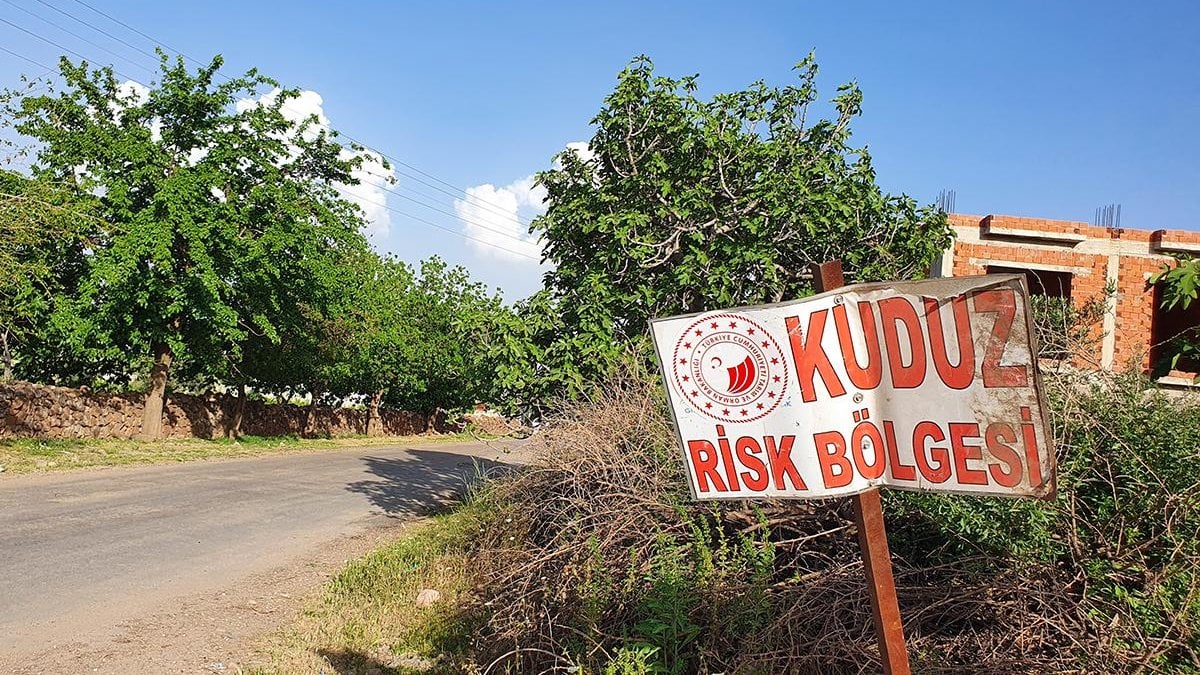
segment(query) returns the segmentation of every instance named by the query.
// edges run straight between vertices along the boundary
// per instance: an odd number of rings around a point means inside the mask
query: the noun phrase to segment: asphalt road
[[[477,459],[512,463],[503,445],[472,443],[401,447],[368,447],[243,459],[0,478],[0,660],[41,651],[128,620],[187,594],[212,590],[282,564],[333,539],[396,519],[409,519],[454,496],[477,471]]]

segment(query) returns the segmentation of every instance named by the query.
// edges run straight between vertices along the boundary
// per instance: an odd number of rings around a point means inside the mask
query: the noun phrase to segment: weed
[[[473,438],[465,433],[414,437],[346,437],[334,439],[308,439],[291,436],[266,437],[246,436],[236,439],[167,439],[151,442],[117,439],[0,439],[0,466],[4,467],[5,475],[57,471],[90,467],[103,467],[136,464],[168,463],[209,459],[243,457],[282,452],[307,452],[352,446],[389,445],[415,442],[428,443],[469,441]]]
[[[334,668],[341,672],[364,672],[373,668],[384,672],[420,672],[424,669],[405,664],[426,663],[439,672],[457,672],[465,667],[479,622],[477,611],[471,608],[467,597],[471,589],[468,553],[482,518],[486,517],[486,503],[470,502],[452,513],[433,517],[393,543],[347,565],[306,608],[294,626],[274,637],[267,650],[269,662],[261,667],[263,673],[308,673]],[[442,598],[430,608],[416,608],[413,603],[418,593],[425,588],[437,590]]]
[[[382,639],[395,651],[444,658],[442,666],[469,670],[471,663],[495,664],[491,672],[539,672],[569,668],[608,675],[738,672],[848,673],[879,669],[849,500],[755,504],[690,502],[656,382],[625,383],[590,402],[569,409],[536,438],[539,459],[526,472],[486,483],[466,508],[432,529],[346,570],[331,587],[332,604],[313,620],[343,627],[326,641],[368,650]],[[1058,494],[1047,502],[887,493],[887,510],[897,586],[915,670],[932,673],[1199,671],[1200,630],[1200,404],[1169,398],[1138,377],[1093,377],[1057,377],[1048,382],[1059,467]],[[461,570],[443,607],[380,629],[345,608],[361,603],[369,615],[410,615],[411,595],[447,559]]]

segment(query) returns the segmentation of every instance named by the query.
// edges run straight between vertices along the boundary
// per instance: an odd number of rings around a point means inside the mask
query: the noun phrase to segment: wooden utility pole
[[[894,581],[881,504],[879,489],[873,488],[852,497],[859,540],[883,669],[884,675],[910,675],[910,668]],[[811,266],[815,290],[819,293],[836,289],[845,285],[841,261],[835,260]]]

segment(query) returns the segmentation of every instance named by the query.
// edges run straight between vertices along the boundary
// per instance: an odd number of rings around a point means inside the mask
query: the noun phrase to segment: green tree
[[[592,376],[597,370],[590,366],[594,358],[604,362],[611,358],[612,346],[596,339],[593,334],[569,329],[556,301],[549,291],[543,290],[512,306],[512,310],[496,314],[492,340],[487,342],[488,353],[494,368],[495,388],[491,400],[506,413],[532,419],[540,418],[564,393],[573,394],[583,391],[586,386],[585,373]]]
[[[506,311],[499,295],[489,292],[484,284],[472,280],[466,268],[450,265],[435,255],[421,263],[412,298],[412,311],[416,320],[418,349],[414,363],[415,381],[411,389],[397,389],[391,402],[401,407],[418,410],[460,409],[484,400],[493,390],[495,366],[488,357],[490,341],[494,339],[497,317],[504,316]]]
[[[459,409],[482,400],[492,389],[494,371],[485,346],[496,314],[505,311],[499,297],[488,294],[484,286],[472,280],[465,268],[450,266],[436,256],[422,262],[418,273],[396,259],[384,258],[373,265],[360,263],[354,291],[345,295],[346,301],[323,318],[320,341],[329,354],[324,371],[332,393],[343,398],[360,394],[369,402],[369,420],[376,421],[381,403],[409,410]]]
[[[299,94],[254,71],[223,83],[215,83],[221,57],[192,73],[180,58],[173,63],[161,55],[161,81],[147,91],[118,83],[111,69],[61,61],[62,93],[18,96],[8,108],[17,131],[36,142],[32,175],[40,180],[71,185],[75,195],[94,197],[97,224],[89,234],[88,268],[73,304],[56,310],[78,343],[101,343],[130,356],[125,365],[131,373],[149,361],[151,375],[141,431],[147,439],[159,436],[165,391],[172,365],[191,378],[218,378],[242,361],[242,348],[253,335],[278,342],[282,311],[296,305],[295,293],[314,284],[312,261],[325,259],[333,249],[362,247],[360,210],[340,197],[336,185],[356,182],[352,172],[364,162],[364,155],[344,148],[311,117],[296,123],[282,109]]]
[[[367,434],[375,433],[379,420],[379,408],[389,391],[410,390],[418,385],[414,365],[422,348],[414,302],[414,280],[412,270],[400,260],[385,258],[360,266],[356,271],[357,285],[353,292],[345,294],[345,303],[333,308],[322,323],[322,340],[330,354],[325,372],[334,393],[344,397],[361,395],[367,399],[369,407]]]
[[[73,198],[67,190],[8,171],[0,171],[0,279],[7,280],[0,288],[0,379],[12,379],[16,365],[27,373],[36,372],[40,367],[61,361],[69,355],[62,354],[56,359],[49,348],[37,359],[27,358],[20,364],[13,363],[18,350],[29,356],[42,343],[52,342],[55,326],[50,322],[55,304],[75,291],[84,268],[82,263],[87,244],[82,234],[87,229],[81,224],[91,216],[86,205]]]
[[[1189,308],[1192,302],[1195,302],[1200,294],[1200,259],[1181,257],[1175,260],[1174,264],[1164,265],[1162,269],[1151,278],[1151,283],[1160,285],[1162,289],[1162,305],[1163,309]]]
[[[817,65],[811,56],[797,64],[798,83],[776,88],[759,81],[742,91],[699,98],[697,76],[674,79],[655,75],[649,58],[638,58],[619,74],[617,84],[594,119],[595,132],[585,151],[569,150],[559,155],[554,169],[538,174],[548,193],[546,214],[534,220],[530,230],[543,238],[546,259],[555,266],[545,277],[548,296],[531,301],[517,330],[533,343],[529,348],[502,346],[509,356],[523,352],[538,363],[504,365],[507,382],[528,384],[533,373],[548,371],[569,395],[616,361],[628,342],[641,340],[650,317],[801,297],[811,293],[810,263],[839,258],[850,282],[923,277],[952,238],[944,213],[932,206],[920,207],[911,197],[886,195],[877,184],[868,152],[850,145],[850,123],[861,112],[862,94],[854,84],[839,86],[830,119],[815,119]]]
[[[344,247],[304,260],[304,277],[308,283],[281,288],[277,296],[287,301],[276,309],[276,335],[272,336],[259,332],[250,333],[240,351],[240,363],[227,362],[228,370],[221,378],[223,382],[235,386],[238,392],[238,406],[225,431],[227,436],[239,436],[248,385],[257,392],[289,398],[298,393],[309,392],[314,409],[340,384],[347,381],[350,356],[348,313],[358,311],[365,285],[373,283],[380,261],[378,256],[364,245]],[[304,435],[311,433],[312,411],[311,407],[303,428]]]
[[[247,348],[241,375],[259,391],[284,392],[309,391],[315,404],[325,400],[363,400],[368,406],[368,434],[378,429],[380,405],[413,410],[459,409],[487,398],[493,387],[493,368],[484,345],[493,333],[497,315],[507,312],[498,296],[490,294],[461,267],[452,267],[436,256],[421,263],[419,272],[397,259],[363,251],[350,254],[327,272],[313,294],[298,305],[291,328],[282,332],[279,344],[260,339]],[[305,433],[313,431],[307,423]]]

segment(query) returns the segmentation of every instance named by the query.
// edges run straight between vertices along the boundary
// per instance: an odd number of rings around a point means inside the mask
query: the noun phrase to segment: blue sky
[[[391,192],[374,192],[373,199],[451,230],[447,232],[392,211],[376,210],[391,226],[373,238],[378,247],[411,261],[438,253],[515,299],[537,288],[540,279],[536,263],[462,238],[464,232],[527,253],[529,245],[494,233],[520,226],[503,215],[516,208],[520,222],[529,219],[536,194],[523,179],[548,166],[557,150],[591,136],[588,123],[628,59],[647,53],[664,75],[700,74],[703,93],[737,89],[759,78],[778,85],[792,80],[791,66],[812,49],[820,62],[822,94],[829,97],[839,83],[857,79],[865,94],[864,116],[854,125],[856,143],[868,145],[883,188],[932,202],[943,187],[957,191],[957,211],[1090,220],[1097,205],[1120,202],[1126,227],[1200,229],[1200,4],[1180,2],[833,3],[549,3],[237,2],[171,3],[143,0],[85,0],[89,4],[192,58],[223,54],[230,73],[253,66],[291,86],[317,92],[332,126],[408,164],[397,166],[397,192],[433,206],[432,210]],[[0,17],[145,82],[148,57],[55,11],[50,5],[145,50],[154,47],[148,39],[91,11],[77,0],[0,0]],[[60,50],[0,21],[0,46],[50,65]],[[41,70],[0,50],[0,82]],[[121,60],[22,11],[19,6],[128,58]]]

